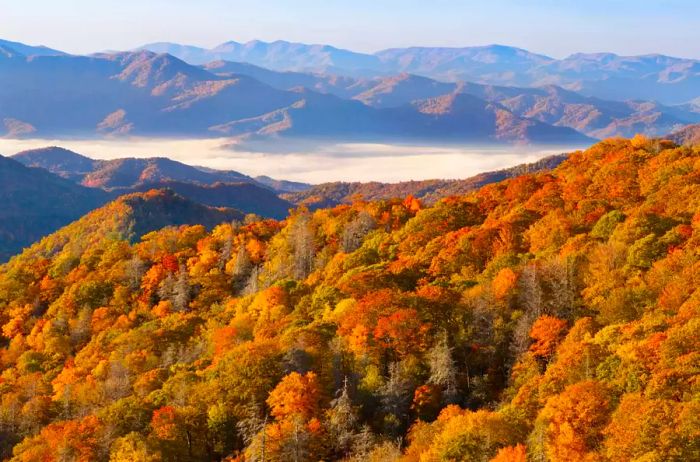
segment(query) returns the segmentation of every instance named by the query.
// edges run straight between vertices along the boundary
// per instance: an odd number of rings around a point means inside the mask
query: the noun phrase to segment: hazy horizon
[[[380,3],[363,0],[352,2],[322,2],[303,0],[291,4],[282,0],[272,0],[263,4],[239,1],[206,0],[197,2],[155,0],[147,3],[130,0],[94,2],[75,0],[57,3],[46,0],[26,0],[22,2],[2,2],[4,21],[2,34],[5,39],[51,47],[78,54],[109,50],[128,50],[147,43],[166,41],[194,45],[209,48],[229,40],[244,41],[255,39],[270,41],[279,39],[308,43],[322,43],[361,52],[373,52],[387,48],[413,46],[473,46],[495,44],[514,46],[558,58],[579,52],[612,52],[624,55],[651,54],[656,53],[700,59],[700,35],[696,19],[700,13],[700,3],[689,0],[672,0],[659,4],[626,0],[596,0],[585,2],[540,0],[535,2],[519,2],[515,0],[499,0],[483,4],[439,0],[428,5],[424,2],[390,0]],[[363,15],[362,11],[372,11],[372,15]]]

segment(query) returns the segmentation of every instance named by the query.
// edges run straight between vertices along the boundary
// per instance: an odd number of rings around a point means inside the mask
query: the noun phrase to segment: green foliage
[[[613,210],[602,216],[596,223],[590,233],[591,237],[607,241],[614,231],[617,225],[625,220],[624,214],[618,210]]]

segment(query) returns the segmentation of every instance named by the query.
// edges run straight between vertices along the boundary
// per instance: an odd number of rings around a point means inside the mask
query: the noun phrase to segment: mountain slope
[[[211,128],[219,133],[229,136],[265,138],[282,136],[317,139],[332,139],[350,141],[400,140],[501,143],[588,143],[591,139],[567,127],[553,127],[535,120],[519,118],[505,108],[466,94],[452,94],[432,99],[417,101],[412,104],[389,109],[376,109],[354,100],[347,100],[328,94],[319,94],[305,90],[298,92],[301,99],[291,106],[253,118],[238,120]]]
[[[214,74],[202,68],[190,65],[170,55],[141,51],[129,53],[100,54],[89,57],[62,56],[16,57],[0,59],[0,116],[10,137],[30,133],[34,136],[116,136],[127,135],[215,137],[223,135],[246,136],[285,136],[373,140],[411,138],[415,139],[475,141],[572,143],[590,140],[564,128],[544,128],[538,123],[507,114],[505,108],[498,108],[498,115],[481,113],[495,111],[488,105],[473,105],[473,115],[463,111],[458,115],[466,118],[460,123],[454,119],[429,117],[411,105],[391,110],[377,109],[358,102],[306,89],[280,90],[244,75]],[[346,84],[327,79],[321,86],[324,91],[335,91]],[[344,92],[361,92],[362,84],[348,86]],[[484,123],[471,126],[477,120]]]
[[[47,46],[35,46],[27,45],[22,43],[5,40],[0,39],[0,47],[12,50],[23,56],[58,56],[67,55],[64,52],[46,47]]]
[[[574,154],[552,171],[519,176],[426,206],[414,199],[364,202],[311,212],[300,210],[283,222],[225,223],[208,232],[201,226],[162,229],[135,243],[124,239],[134,209],[147,209],[148,196],[111,205],[58,232],[0,268],[0,363],[2,400],[0,458],[21,461],[54,461],[62,455],[81,460],[224,460],[228,458],[279,461],[297,460],[622,461],[697,461],[700,448],[700,335],[700,149],[638,137],[608,140]]]
[[[417,100],[421,100],[441,96],[452,92],[456,90],[456,84],[442,82],[410,74],[405,73],[395,76],[377,79],[375,82],[371,82],[371,87],[360,93],[353,96],[353,98],[370,106],[381,108],[394,107],[412,103]],[[369,81],[365,86],[370,85]]]
[[[670,134],[668,139],[671,139],[677,143],[682,144],[692,144],[690,145],[700,144],[700,124],[696,124],[687,126]]]
[[[86,175],[92,172],[95,168],[97,161],[64,148],[56,146],[41,148],[23,151],[10,157],[28,167],[42,168],[57,175],[74,181],[80,183]]]
[[[235,171],[227,171],[191,166],[166,158],[130,158],[110,160],[95,160],[59,147],[51,147],[26,151],[15,154],[12,158],[28,166],[41,168],[85,186],[103,189],[112,197],[133,192],[143,192],[153,189],[168,188],[188,199],[208,206],[233,208],[246,213],[252,213],[267,217],[281,219],[285,217],[291,204],[279,198],[274,191],[301,190],[310,187],[306,184],[281,181],[268,178],[262,182]]]
[[[178,226],[188,224],[200,224],[209,228],[230,220],[240,220],[245,216],[240,212],[232,209],[208,207],[181,197],[170,190],[163,189],[125,195],[89,213],[33,245],[17,258],[45,258],[58,256],[69,257],[75,249],[86,248],[105,238],[121,239],[137,241],[145,234],[169,226]]]
[[[225,183],[201,184],[178,181],[156,181],[136,185],[128,188],[128,191],[143,192],[153,189],[168,189],[185,198],[207,206],[232,208],[247,213],[252,213],[263,217],[283,220],[288,214],[290,209],[294,207],[291,203],[279,197],[272,190],[250,183]]]
[[[430,77],[448,81],[455,81],[464,80],[497,84],[520,85],[528,85],[527,74],[531,69],[549,64],[556,61],[546,56],[535,54],[519,48],[497,45],[457,48],[439,47],[418,47],[390,49],[381,51],[376,54],[383,64],[399,72],[406,72]]]
[[[166,158],[129,158],[101,161],[96,162],[96,168],[82,179],[82,185],[107,189],[120,188],[128,188],[145,184],[164,181],[180,181],[201,184],[212,184],[218,182],[227,182],[254,181],[249,177],[234,171],[219,171],[211,170],[207,171]]]
[[[225,171],[195,167],[163,157],[155,158],[126,158],[110,160],[95,160],[60,147],[53,147],[24,151],[16,154],[11,157],[29,167],[40,167],[60,176],[72,179],[85,186],[107,189],[118,188],[127,188],[149,183],[167,181],[177,181],[204,184],[213,184],[219,182],[255,182],[252,178],[235,171]]]
[[[697,97],[700,80],[700,61],[660,55],[622,56],[610,53],[584,54],[580,53],[532,71],[533,82],[558,84],[589,96],[594,96],[605,99],[621,100],[634,99],[652,99],[667,104],[682,104]]]
[[[511,47],[419,48],[386,50],[373,57],[328,47],[284,42],[239,44],[232,42],[218,47],[211,57],[246,60],[250,63],[216,61],[197,67],[168,54],[145,51],[96,54],[92,56],[44,55],[28,57],[6,45],[0,55],[0,134],[13,137],[32,136],[108,136],[139,135],[212,137],[221,135],[342,137],[348,139],[392,139],[403,136],[425,139],[472,141],[547,142],[572,143],[572,133],[543,127],[521,119],[577,130],[593,138],[634,135],[637,131],[654,137],[700,120],[692,104],[675,107],[667,106],[699,98],[700,66],[697,61],[661,56],[622,57],[610,54],[574,55],[560,61]],[[423,100],[444,97],[454,93],[466,93],[495,104],[494,108],[475,107],[460,125],[446,116],[430,121],[403,107]],[[151,48],[188,54],[203,53],[202,49],[160,45]],[[392,111],[371,111],[346,101],[352,98],[376,109],[404,109]],[[360,77],[342,76],[341,66],[348,66]],[[493,127],[482,126],[477,137],[473,128],[490,119]],[[453,81],[449,83],[430,80],[427,76]],[[512,88],[503,85],[517,85],[534,88]],[[343,101],[335,101],[327,95],[339,96]],[[341,75],[313,73],[320,70]],[[278,70],[263,69],[255,62]],[[485,109],[497,115],[479,114]]]
[[[360,198],[366,201],[374,201],[396,199],[412,196],[427,204],[433,204],[442,199],[452,196],[467,194],[487,184],[498,182],[519,175],[547,171],[555,168],[567,158],[567,154],[546,157],[534,163],[518,165],[511,168],[495,171],[482,173],[469,178],[456,180],[431,180],[390,183],[371,182],[367,183],[353,182],[340,182],[319,184],[305,191],[283,194],[283,198],[297,205],[303,205],[313,209],[332,207],[342,204],[351,204]]]
[[[481,132],[489,133],[489,138],[496,140],[515,142],[556,143],[563,138],[568,137],[571,142],[584,141],[585,137],[574,130],[564,127],[556,127],[531,119],[520,118],[504,107],[467,94],[455,93],[415,102],[412,104],[420,113],[430,117],[430,129],[440,132],[442,136],[458,138],[476,136]]]
[[[357,79],[290,72],[277,72],[242,63],[215,62],[205,67],[226,75],[226,71],[249,75],[277,88],[286,89],[303,86],[322,93],[329,93],[346,99],[351,98],[377,108],[394,108],[421,100],[456,93],[466,93],[491,102],[500,104],[519,117],[530,118],[552,125],[569,127],[595,138],[603,138],[613,136],[632,136],[638,132],[650,136],[660,136],[686,124],[700,121],[700,112],[693,109],[692,105],[673,107],[647,101],[615,101],[585,96],[554,85],[533,88],[487,85],[468,82],[441,82],[428,78],[406,73],[393,76],[370,79]]]
[[[286,90],[291,90],[298,87],[304,87],[322,93],[329,93],[346,98],[350,97],[358,92],[365,84],[370,85],[369,79],[354,78],[340,75],[296,72],[290,71],[276,71],[247,63],[224,61],[213,61],[203,66],[207,71],[223,77],[230,77],[238,75],[246,75],[277,89]]]
[[[41,135],[122,135],[126,134],[207,135],[210,126],[237,118],[255,116],[295,102],[295,95],[275,89],[245,76],[230,78],[220,77],[168,55],[140,52],[133,53],[101,54],[89,57],[65,56],[49,56],[0,58],[0,119],[14,123],[6,131],[23,129]]]
[[[276,191],[280,193],[296,192],[303,191],[310,189],[312,185],[305,183],[286,180],[280,180],[272,178],[268,176],[256,176],[255,179],[257,182],[269,187]]]
[[[455,81],[471,81],[484,84],[533,87],[551,84],[562,86],[589,96],[620,101],[631,99],[653,99],[666,104],[680,104],[698,97],[700,78],[700,61],[659,55],[621,56],[610,53],[588,54],[575,54],[561,60],[535,54],[516,48],[493,45],[484,47],[448,48],[424,48],[420,47],[386,50],[376,54],[394,72],[410,72],[440,80]]]
[[[93,213],[90,218],[100,220],[102,215],[106,217],[115,213],[122,215],[120,219],[123,224],[119,225],[119,232],[123,235],[137,240],[146,233],[168,226],[178,226],[188,224],[198,224],[211,228],[226,221],[241,220],[245,217],[240,211],[228,208],[215,208],[202,205],[178,195],[172,191],[167,190],[151,190],[141,194],[137,193],[122,196],[110,205]],[[112,209],[120,209],[125,206],[128,210],[125,215]]]
[[[28,168],[14,160],[0,156],[0,233],[0,262],[44,236],[80,217],[89,211],[104,204],[108,199],[108,195],[102,191],[83,187],[38,168]]]
[[[665,106],[657,103],[641,101],[612,101],[589,97],[552,85],[536,88],[506,87],[465,82],[445,83],[408,74],[398,76],[382,78],[366,81],[363,86],[368,89],[352,97],[369,105],[377,107],[395,107],[424,99],[456,93],[465,93],[501,105],[519,117],[533,119],[552,125],[569,127],[595,138],[604,138],[612,136],[632,136],[638,132],[651,136],[658,136],[669,132],[680,126],[700,120],[700,114],[685,108]]]

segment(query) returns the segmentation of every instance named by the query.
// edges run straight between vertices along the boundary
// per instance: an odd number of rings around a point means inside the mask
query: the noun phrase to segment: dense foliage
[[[399,197],[413,196],[421,200],[425,204],[432,204],[445,197],[467,194],[485,185],[528,173],[533,173],[553,169],[566,159],[567,154],[560,154],[546,157],[535,162],[526,164],[521,164],[510,168],[481,173],[465,179],[451,180],[433,180],[407,181],[395,183],[367,182],[340,182],[324,183],[299,191],[281,194],[283,198],[295,204],[303,205],[311,209],[326,208],[342,204],[352,204],[359,197],[365,200],[372,201],[384,200]]]
[[[0,320],[3,343],[0,352],[0,457],[18,461],[89,460],[132,461],[219,460],[274,461],[315,460],[422,461],[687,461],[700,459],[700,149],[637,138],[605,141],[572,156],[552,172],[521,176],[425,207],[416,199],[363,202],[310,212],[301,208],[286,220],[222,224],[209,233],[201,225],[169,228],[147,234],[135,246],[86,218],[58,238],[49,238],[0,269]]]

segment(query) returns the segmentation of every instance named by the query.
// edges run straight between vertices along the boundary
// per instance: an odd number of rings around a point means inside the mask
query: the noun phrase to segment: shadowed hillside
[[[105,192],[80,186],[66,179],[60,178],[42,169],[36,168],[28,168],[12,159],[0,156],[0,240],[0,261],[3,261],[23,248],[101,205],[109,199]]]

